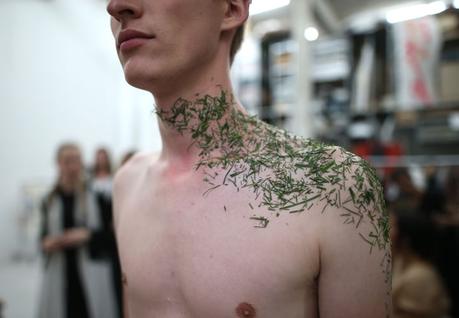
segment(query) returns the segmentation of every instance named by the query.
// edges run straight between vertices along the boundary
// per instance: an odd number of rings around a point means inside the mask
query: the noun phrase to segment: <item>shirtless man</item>
[[[229,69],[242,27],[248,16],[249,0],[110,0],[108,6],[119,57],[127,80],[131,85],[151,92],[155,98],[163,147],[159,156],[140,154],[131,159],[116,176],[114,193],[116,229],[122,263],[126,302],[129,318],[227,318],[240,317],[281,318],[374,318],[391,316],[390,289],[390,249],[387,218],[377,178],[365,162],[339,148],[292,136],[249,116],[233,95],[229,77]]]

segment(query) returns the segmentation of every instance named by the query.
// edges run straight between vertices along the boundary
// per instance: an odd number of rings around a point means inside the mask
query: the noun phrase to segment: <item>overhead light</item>
[[[250,6],[250,15],[255,15],[266,12],[281,8],[289,5],[290,4],[290,0],[253,0],[251,5]]]
[[[307,27],[304,32],[304,36],[306,40],[312,42],[318,40],[319,36],[319,32],[317,28],[313,27]]]
[[[448,7],[444,1],[434,1],[434,2],[403,7],[404,8],[395,9],[387,13],[386,18],[387,22],[392,24],[410,20],[424,17],[426,16],[438,14],[448,9]],[[454,1],[458,3],[458,0]]]

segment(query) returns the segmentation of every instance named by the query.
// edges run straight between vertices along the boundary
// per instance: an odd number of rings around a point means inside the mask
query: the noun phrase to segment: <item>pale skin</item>
[[[374,222],[366,215],[356,224],[343,224],[342,216],[348,212],[341,206],[331,206],[324,210],[324,201],[313,202],[310,208],[298,213],[286,213],[269,210],[249,187],[244,188],[228,183],[210,192],[206,177],[218,175],[219,183],[228,173],[228,167],[222,164],[196,169],[206,158],[196,137],[186,127],[179,132],[178,126],[164,119],[172,112],[174,103],[180,99],[193,101],[199,96],[218,96],[223,92],[233,94],[229,78],[229,51],[234,30],[246,20],[248,13],[248,0],[111,0],[108,6],[115,39],[119,39],[121,31],[134,29],[150,36],[138,45],[118,46],[118,54],[128,82],[132,85],[149,91],[154,95],[158,111],[167,115],[158,119],[164,148],[159,155],[141,154],[130,160],[116,176],[114,191],[115,226],[123,272],[126,316],[132,318],[165,317],[209,318],[220,317],[312,317],[391,317],[389,272],[387,268],[389,245],[383,238],[373,248],[364,238],[375,229]],[[230,132],[241,129],[231,121],[232,116],[247,117],[244,108],[235,100],[231,100],[221,115],[220,124],[227,123]],[[221,147],[212,150],[211,157],[221,157],[232,145],[222,140]],[[264,143],[271,128],[263,128],[253,138]],[[269,217],[269,226],[260,226],[253,215]],[[187,127],[200,126],[200,116],[191,116]],[[299,170],[292,178],[308,178],[308,172]],[[276,177],[267,169],[263,173],[264,180]],[[378,218],[383,212],[376,208],[370,213]],[[343,156],[337,153],[332,160],[341,161]],[[217,121],[209,121],[209,127],[218,127]],[[265,126],[250,122],[253,128]],[[248,137],[241,132],[243,144]],[[241,158],[240,165],[249,164]],[[351,187],[353,180],[346,182]]]

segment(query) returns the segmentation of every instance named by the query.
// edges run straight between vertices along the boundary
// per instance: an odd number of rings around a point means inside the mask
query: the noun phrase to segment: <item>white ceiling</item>
[[[315,0],[318,1],[323,1],[328,2],[330,6],[339,18],[344,19],[350,16],[366,11],[380,8],[389,6],[398,5],[409,2],[415,2],[412,0]]]
[[[352,16],[356,16],[361,14],[378,10],[385,7],[394,6],[410,2],[423,2],[434,1],[432,0],[309,0],[313,6],[321,11],[321,15],[330,21],[333,20],[337,23],[343,22]],[[279,9],[271,11],[253,17],[251,18],[255,21],[265,20],[271,18],[278,18],[280,19],[285,18],[287,23],[289,18],[289,10],[285,7]],[[251,0],[254,2],[268,1],[266,0]],[[271,2],[275,2],[276,0],[271,0]],[[284,1],[282,0],[278,0],[276,1]]]

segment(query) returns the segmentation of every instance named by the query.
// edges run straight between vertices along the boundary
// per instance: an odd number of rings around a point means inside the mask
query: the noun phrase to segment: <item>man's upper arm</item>
[[[325,209],[320,240],[320,254],[321,268],[319,280],[319,309],[321,318],[350,317],[354,318],[379,317],[391,317],[391,258],[387,216],[382,198],[382,189],[374,173],[365,162],[356,160],[346,176],[346,186],[341,189],[340,203]]]

